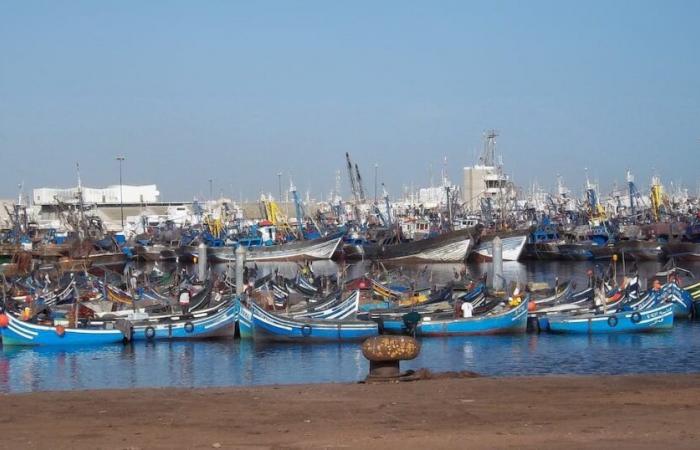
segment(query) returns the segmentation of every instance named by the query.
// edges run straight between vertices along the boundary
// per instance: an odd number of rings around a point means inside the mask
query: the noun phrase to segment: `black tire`
[[[189,321],[185,323],[184,328],[185,332],[190,333],[192,333],[194,330],[194,326],[191,321],[190,323]]]
[[[304,337],[306,337],[310,336],[312,332],[312,328],[310,325],[306,324],[301,327],[301,332]]]
[[[156,333],[155,330],[152,326],[148,326],[144,331],[146,339],[151,340],[154,338]]]
[[[608,324],[609,326],[614,328],[618,323],[618,318],[615,316],[610,316],[608,319]]]
[[[635,312],[631,315],[630,320],[633,321],[631,322],[636,324],[640,322],[642,318],[641,319],[641,315],[639,312]]]

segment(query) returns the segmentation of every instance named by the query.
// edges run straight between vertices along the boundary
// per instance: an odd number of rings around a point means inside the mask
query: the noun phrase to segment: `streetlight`
[[[277,174],[278,178],[278,193],[279,195],[278,200],[281,205],[282,201],[282,187],[281,182],[282,172],[278,172]]]
[[[124,223],[123,200],[123,194],[122,171],[122,163],[126,159],[124,155],[120,155],[115,158],[119,163],[119,173],[120,195],[120,204],[121,222],[122,232],[124,229]]]
[[[374,165],[374,203],[377,204],[378,200],[378,190],[377,186],[378,180],[378,165],[376,162]]]

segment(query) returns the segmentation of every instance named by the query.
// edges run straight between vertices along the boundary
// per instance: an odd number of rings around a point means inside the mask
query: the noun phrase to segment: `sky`
[[[696,1],[393,1],[66,1],[0,0],[0,198],[15,198],[21,181],[27,188],[75,186],[78,161],[84,185],[100,187],[119,183],[117,155],[124,154],[124,184],[157,184],[165,202],[207,197],[211,178],[214,191],[238,199],[256,199],[262,191],[277,194],[280,171],[286,189],[291,178],[299,190],[326,198],[335,185],[335,171],[341,170],[343,191],[348,192],[344,155],[347,151],[360,167],[368,192],[374,191],[374,165],[393,198],[399,196],[404,186],[428,186],[431,170],[437,183],[446,157],[449,178],[461,184],[463,167],[475,163],[486,128],[499,130],[498,147],[508,172],[523,187],[534,181],[553,189],[557,173],[575,190],[583,185],[585,171],[604,186],[623,181],[629,167],[643,188],[654,173],[697,191],[700,178],[700,2]]]

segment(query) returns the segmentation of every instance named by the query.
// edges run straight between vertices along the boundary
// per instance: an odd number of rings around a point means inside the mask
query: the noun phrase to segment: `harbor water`
[[[366,377],[368,366],[358,344],[301,345],[297,344],[264,344],[236,339],[194,342],[168,342],[65,349],[37,348],[4,348],[0,354],[0,392],[7,393],[39,391],[157,387],[203,387],[335,382],[354,382]],[[470,370],[487,376],[506,376],[564,374],[582,374],[683,373],[700,371],[700,322],[679,321],[671,331],[661,333],[584,336],[538,334],[423,339],[421,354],[416,360],[403,363],[402,369],[427,368],[434,371]],[[562,280],[574,278],[582,288],[586,284],[585,273],[592,263],[504,263],[504,272],[507,279],[553,282],[555,275]],[[406,271],[422,271],[437,284],[447,282],[460,265],[431,265],[417,267],[405,266]],[[334,273],[339,270],[335,262],[314,263],[317,273]],[[638,266],[643,279],[660,269],[660,264],[648,263]],[[469,265],[469,271],[474,277],[484,272],[487,265]],[[368,268],[365,263],[349,268],[360,275]],[[291,265],[279,269],[293,272],[295,265]],[[260,264],[259,271],[275,270]],[[699,267],[690,267],[697,274]]]

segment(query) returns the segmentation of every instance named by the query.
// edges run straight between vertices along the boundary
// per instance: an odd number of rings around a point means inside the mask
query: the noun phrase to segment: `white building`
[[[494,166],[475,165],[474,167],[464,167],[464,178],[463,199],[468,209],[473,211],[480,209],[481,199],[486,198],[490,198],[497,200],[500,195],[511,195],[509,179],[507,175],[502,174],[498,168]]]
[[[418,203],[427,208],[435,208],[435,207],[447,205],[447,188],[443,185],[438,187],[434,187],[420,188],[418,191]],[[457,187],[446,181],[446,186],[448,186],[451,198],[458,194],[457,191]]]
[[[47,188],[39,188],[33,190],[33,203],[40,206],[49,205],[57,205],[59,201],[65,203],[74,204],[78,203],[79,190],[82,190],[83,202],[86,204],[109,205],[126,204],[140,204],[157,203],[159,200],[159,192],[156,185],[130,186],[132,185],[113,185],[102,189],[79,187],[65,189]]]
[[[503,173],[502,167],[502,163],[496,164],[495,157],[496,138],[498,134],[492,130],[485,134],[484,151],[477,164],[471,167],[464,167],[464,177],[462,195],[463,200],[467,209],[471,211],[476,211],[480,209],[482,199],[487,198],[491,198],[496,203],[500,201],[512,201],[515,193],[513,185],[510,181],[508,176]]]

